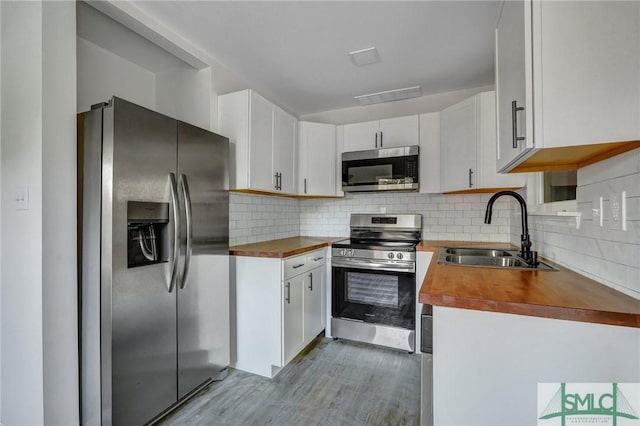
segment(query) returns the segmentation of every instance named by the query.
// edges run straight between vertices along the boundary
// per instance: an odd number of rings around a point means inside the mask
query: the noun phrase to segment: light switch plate
[[[29,210],[29,186],[23,186],[21,187],[16,187],[14,191],[14,205],[16,210]]]
[[[617,192],[609,194],[609,229],[616,230],[626,230],[626,190],[621,192]]]

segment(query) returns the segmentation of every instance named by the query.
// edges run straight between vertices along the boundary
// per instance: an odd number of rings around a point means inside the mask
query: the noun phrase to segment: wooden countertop
[[[299,236],[289,238],[266,241],[242,245],[232,246],[229,250],[229,255],[239,256],[258,257],[283,258],[299,254],[329,246],[333,242],[345,239],[345,237],[303,237]]]
[[[420,303],[449,307],[516,314],[557,319],[633,327],[640,328],[640,301],[558,265],[545,259],[545,262],[557,267],[560,271],[533,271],[475,267],[437,264],[439,247],[448,246],[469,246],[514,249],[511,244],[469,242],[423,241],[417,250],[435,252],[420,290],[419,299]]]

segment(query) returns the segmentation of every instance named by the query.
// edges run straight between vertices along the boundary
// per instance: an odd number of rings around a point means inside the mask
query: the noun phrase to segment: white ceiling
[[[134,0],[134,4],[144,12],[200,47],[221,63],[233,70],[256,90],[295,114],[300,115],[356,106],[354,96],[375,92],[420,85],[424,95],[494,84],[494,55],[493,28],[499,4],[495,1],[429,1],[407,2],[332,1],[328,2],[305,1],[291,2],[199,1],[146,1]],[[378,48],[380,63],[356,68],[347,52],[372,47]]]

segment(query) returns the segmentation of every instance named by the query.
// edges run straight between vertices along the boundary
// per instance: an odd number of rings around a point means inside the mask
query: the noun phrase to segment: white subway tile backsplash
[[[632,151],[583,168],[578,170],[577,205],[582,215],[580,228],[576,229],[574,218],[550,216],[529,216],[530,232],[534,249],[539,251],[540,255],[640,300],[640,148]],[[610,212],[607,201],[612,191],[627,191],[627,231],[609,229]],[[519,210],[514,202],[511,209],[510,233],[512,243],[519,244],[520,226]],[[601,196],[605,199],[604,226],[600,227],[597,221],[593,220],[592,212],[594,199]]]

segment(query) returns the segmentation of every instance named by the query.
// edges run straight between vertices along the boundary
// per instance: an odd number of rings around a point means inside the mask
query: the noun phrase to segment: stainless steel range
[[[332,315],[331,324],[333,337],[370,343],[402,350],[415,351],[415,335],[416,283],[415,278],[416,246],[421,239],[422,216],[413,214],[352,214],[350,222],[350,239],[337,242],[332,245]]]

